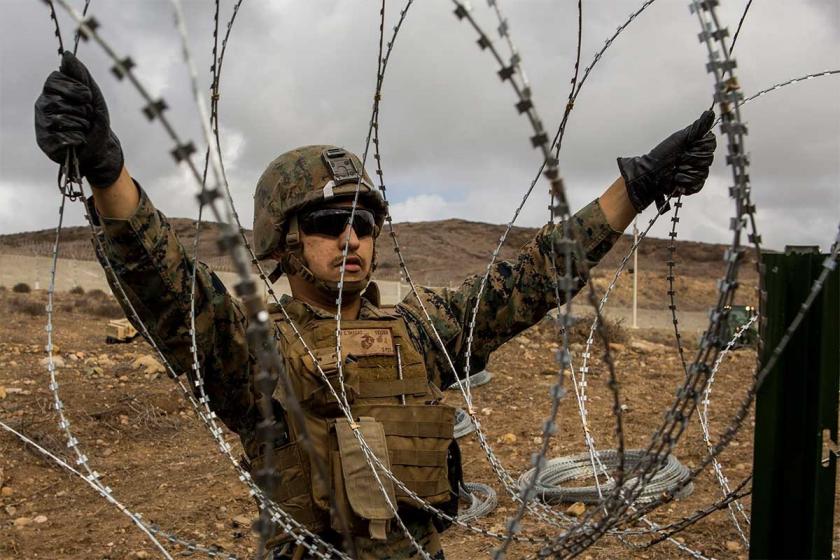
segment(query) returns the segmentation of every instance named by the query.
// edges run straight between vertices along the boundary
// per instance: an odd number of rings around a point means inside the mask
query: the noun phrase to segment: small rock
[[[128,554],[126,557],[127,560],[139,560],[151,558],[150,554],[148,552],[141,550],[137,550],[139,551],[134,551]]]
[[[20,518],[15,519],[13,523],[16,528],[21,528],[31,524],[32,520],[31,518],[25,517],[18,517]]]
[[[149,355],[145,355],[137,358],[132,363],[132,367],[135,369],[144,369],[146,374],[162,373],[166,372],[164,366],[153,357]]]
[[[516,435],[512,433],[506,433],[500,437],[498,441],[501,443],[508,444],[512,444],[516,443],[517,439]]]
[[[741,551],[743,547],[741,543],[733,540],[725,541],[725,546],[728,551],[732,552],[736,552]]]
[[[57,368],[61,368],[65,367],[65,361],[61,356],[55,355],[51,358],[56,369]],[[47,367],[49,362],[49,357],[45,357],[40,360],[40,364],[45,367]]]
[[[618,353],[622,352],[626,349],[625,345],[620,343],[610,342],[609,346],[611,351],[614,352]]]
[[[46,522],[48,519],[45,515],[39,515],[34,518],[34,522],[38,524],[42,524]]]
[[[17,367],[18,365],[16,361],[11,361],[7,364],[11,367]]]
[[[244,515],[236,515],[232,520],[234,527],[250,527],[252,520],[250,516]]]
[[[129,421],[129,420],[128,416],[124,415],[119,415],[119,421],[121,425],[128,425]]]
[[[642,352],[660,352],[667,349],[667,347],[661,344],[655,343],[640,339],[636,339],[631,341],[630,345],[632,349]]]
[[[52,346],[52,350],[53,354],[57,354],[61,352],[61,347],[58,345],[53,343]],[[44,352],[50,352],[49,347],[50,346],[46,345],[42,348]]]
[[[5,387],[1,386],[0,387],[0,400],[2,400],[6,398],[7,397],[7,393]]]
[[[4,510],[10,517],[15,515],[17,511],[17,507],[10,505],[6,506],[5,506]]]
[[[565,513],[575,517],[579,517],[585,513],[586,507],[584,503],[580,502],[575,502],[566,509]]]
[[[488,407],[486,407],[481,409],[481,413],[485,415],[491,415],[493,411],[492,408]]]
[[[4,486],[0,491],[0,495],[4,496],[2,497],[7,497],[12,496],[14,493],[14,489],[8,486]]]

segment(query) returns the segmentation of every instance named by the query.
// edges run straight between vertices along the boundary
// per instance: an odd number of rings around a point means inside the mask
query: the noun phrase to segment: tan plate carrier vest
[[[354,420],[369,446],[379,458],[407,488],[433,504],[442,504],[452,497],[448,476],[447,455],[453,436],[455,408],[441,403],[442,394],[428,379],[423,357],[411,343],[404,319],[395,310],[378,308],[376,318],[341,322],[344,385]],[[330,494],[334,496],[354,534],[385,540],[393,514],[348,422],[323,379],[325,374],[337,394],[341,395],[336,354],[336,323],[334,319],[320,319],[311,313],[296,327],[320,365],[320,371],[288,323],[279,318],[276,323],[281,332],[280,351],[306,419],[306,426],[320,460],[327,466],[330,480],[320,480],[314,461],[298,443],[299,428],[288,414],[290,443],[273,450],[276,467],[273,498],[278,505],[313,532],[339,528],[338,518],[330,513]],[[387,476],[377,473],[393,504],[415,504]],[[275,395],[282,404],[286,398],[279,383]],[[262,456],[251,460],[254,471],[262,467]]]

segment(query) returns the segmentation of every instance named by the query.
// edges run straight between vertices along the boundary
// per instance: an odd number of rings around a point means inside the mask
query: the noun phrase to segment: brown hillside
[[[505,226],[453,219],[433,222],[395,223],[395,230],[412,278],[417,284],[437,286],[457,285],[467,276],[484,272],[491,255]],[[723,273],[723,245],[684,241],[677,241],[676,262],[676,285],[681,297],[681,307],[685,309],[704,309],[712,303],[715,291],[715,282]],[[639,252],[640,284],[640,300],[643,307],[662,308],[667,288],[666,280],[669,240],[650,238],[641,244]],[[51,255],[55,233],[52,229],[0,236],[0,253],[45,256]],[[94,259],[88,227],[70,227],[63,230],[60,257],[87,260]],[[199,250],[200,258],[217,270],[232,270],[228,257],[214,244],[220,227],[214,223],[203,223],[201,230]],[[390,237],[386,229],[379,241],[377,278],[395,281],[401,275]],[[603,289],[620,261],[628,252],[632,239],[625,234],[595,271],[596,284]],[[513,227],[500,254],[501,259],[513,259],[518,251],[537,232],[536,228]],[[169,221],[184,245],[191,251],[195,236],[195,221],[190,219],[174,218]],[[610,302],[617,305],[629,305],[631,301],[631,283],[629,278],[619,284]],[[755,285],[754,256],[748,251],[746,266],[742,267],[741,281],[748,286]],[[745,303],[753,302],[750,290],[744,290]]]

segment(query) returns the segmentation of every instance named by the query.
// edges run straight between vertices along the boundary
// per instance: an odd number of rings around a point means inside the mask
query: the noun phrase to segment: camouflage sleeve
[[[557,255],[557,272],[562,275],[564,269],[559,242],[563,233],[560,225],[546,225],[521,250],[516,261],[500,261],[493,266],[483,292],[476,316],[470,361],[471,374],[484,369],[490,353],[517,334],[541,320],[556,303],[554,277],[551,259],[553,244]],[[463,377],[465,367],[467,338],[473,311],[483,275],[468,277],[458,289],[421,289],[418,293],[445,345],[459,376]],[[576,213],[572,218],[573,234],[582,243],[588,269],[595,266],[622,234],[610,228],[597,199]],[[429,335],[427,339],[428,348],[434,348],[436,356],[434,366],[440,376],[437,380],[444,388],[454,381],[451,367]],[[411,293],[401,304],[417,322],[427,323],[415,297]],[[587,281],[574,260],[572,264],[573,294],[577,293]]]
[[[97,248],[97,257],[103,266],[107,257],[129,301],[123,298],[112,277],[107,277],[112,290],[131,321],[139,327],[127,304],[129,302],[147,328],[153,340],[177,374],[187,373],[190,380],[194,380],[192,346],[190,330],[192,258],[181,244],[164,215],[155,209],[147,195],[139,186],[140,204],[130,219],[123,220],[100,217],[104,256]],[[245,335],[247,319],[217,276],[203,263],[198,263],[195,292],[195,326],[198,358],[211,407],[228,427],[238,433],[252,431],[255,407],[253,395],[249,380],[252,360]]]

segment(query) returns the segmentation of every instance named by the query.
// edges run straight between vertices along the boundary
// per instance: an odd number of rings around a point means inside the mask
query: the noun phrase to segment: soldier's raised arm
[[[86,67],[72,54],[64,52],[60,71],[50,73],[35,104],[35,131],[38,145],[51,160],[63,164],[69,147],[75,149],[81,174],[91,184],[95,205],[94,218],[99,222],[104,251],[96,250],[99,262],[109,261],[128,299],[123,298],[112,277],[107,278],[128,318],[139,327],[129,308],[129,303],[149,330],[151,337],[178,374],[192,374],[191,299],[191,278],[194,262],[177,238],[164,215],[155,209],[148,197],[127,172],[120,142],[111,128],[106,102],[98,86]],[[249,372],[252,366],[245,334],[245,317],[217,276],[199,262],[196,269],[195,320],[198,356],[212,408],[232,430],[245,433],[252,431],[255,412]]]
[[[572,235],[580,242],[588,269],[596,265],[608,252],[634,217],[652,203],[662,204],[673,193],[693,194],[701,189],[708,175],[716,142],[711,130],[715,115],[707,110],[691,125],[671,135],[644,156],[617,159],[621,175],[601,196],[577,212],[571,219]],[[520,332],[538,322],[557,302],[555,296],[555,271],[552,265],[552,253],[557,256],[556,275],[564,275],[563,251],[561,247],[562,225],[545,225],[523,248],[516,260],[498,262],[492,268],[478,307],[472,345],[470,365],[471,373],[483,369],[492,351]],[[419,293],[455,364],[459,377],[464,375],[466,344],[473,311],[483,275],[469,277],[458,289],[431,290],[422,288]],[[423,330],[429,330],[416,298],[411,294],[401,304]],[[575,258],[572,264],[573,296],[585,285],[587,278]],[[452,383],[451,369],[442,359],[438,369],[443,377],[438,382],[444,387]]]

